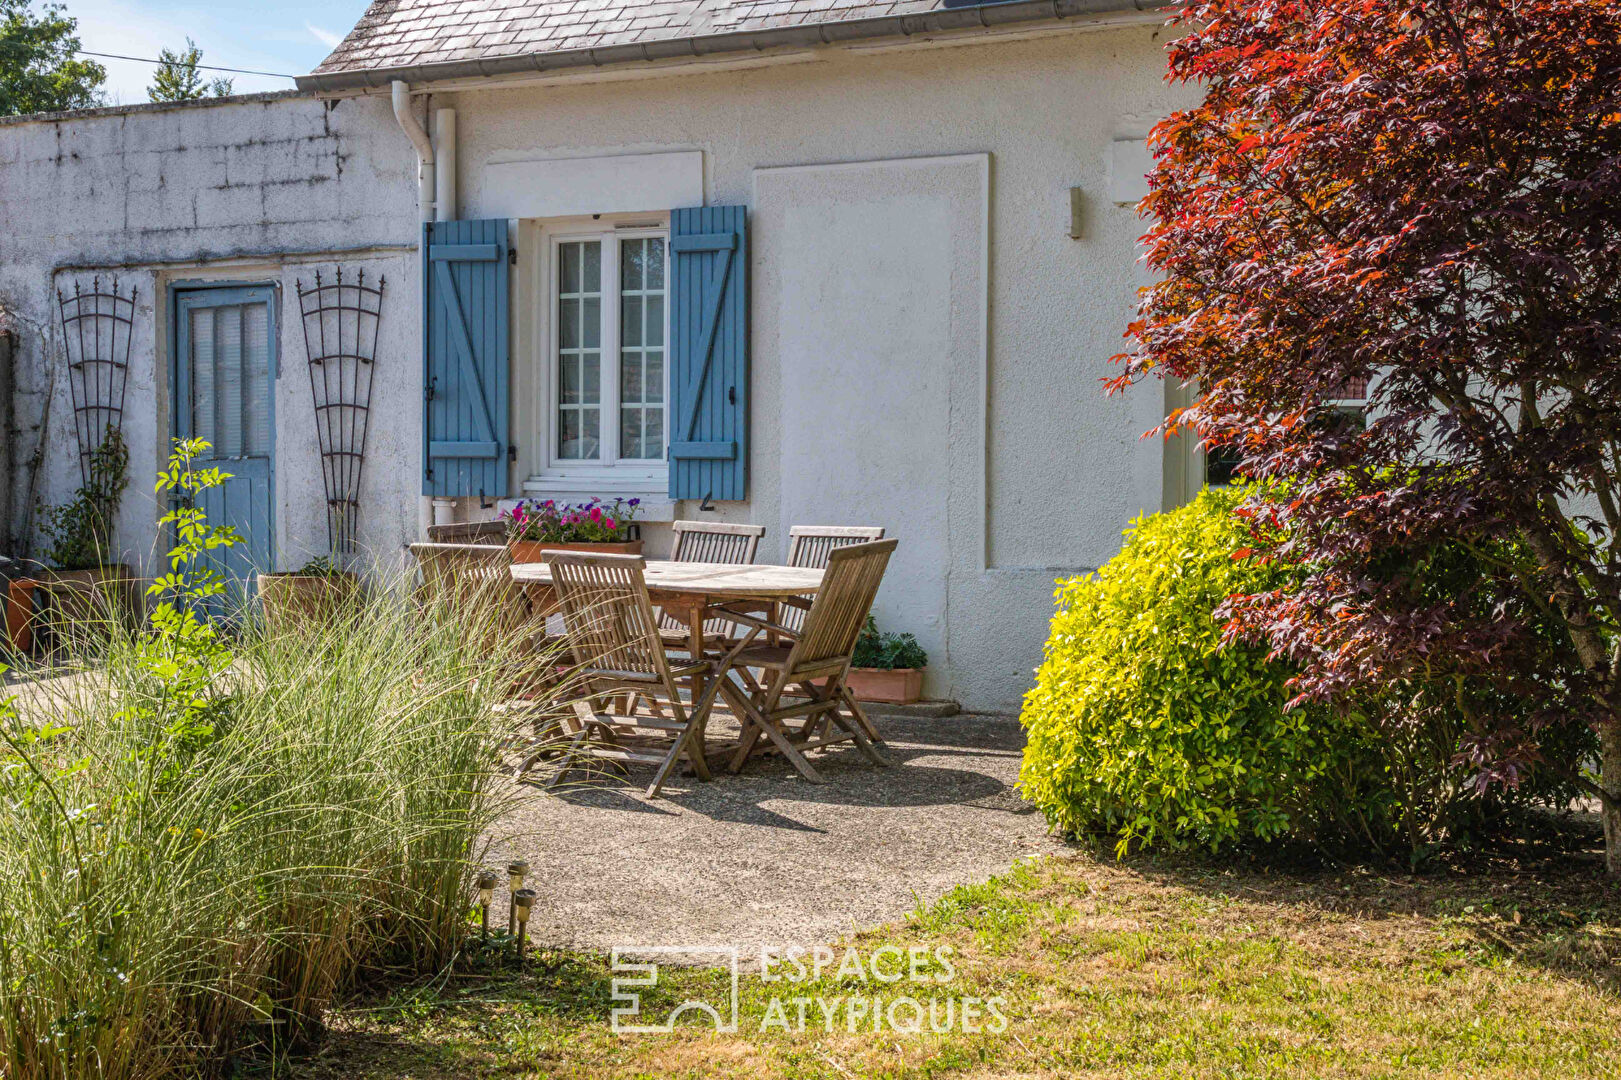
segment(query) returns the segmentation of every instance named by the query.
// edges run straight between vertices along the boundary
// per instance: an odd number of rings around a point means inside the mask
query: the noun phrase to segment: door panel
[[[175,437],[204,439],[212,445],[207,457],[196,462],[198,468],[217,467],[231,477],[221,486],[202,493],[201,504],[210,525],[231,525],[241,536],[238,546],[210,553],[206,562],[231,582],[223,609],[241,604],[252,597],[254,572],[274,569],[273,471],[273,403],[276,343],[274,293],[268,286],[187,289],[175,294]]]

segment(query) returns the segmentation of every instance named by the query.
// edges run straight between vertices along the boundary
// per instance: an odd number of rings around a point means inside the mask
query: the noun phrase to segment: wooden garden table
[[[825,573],[822,569],[756,564],[745,565],[648,560],[643,574],[653,603],[688,626],[690,655],[697,659],[704,655],[704,611],[709,606],[728,603],[788,601],[817,593]],[[513,563],[512,578],[526,590],[538,611],[552,610],[550,570],[544,563]]]

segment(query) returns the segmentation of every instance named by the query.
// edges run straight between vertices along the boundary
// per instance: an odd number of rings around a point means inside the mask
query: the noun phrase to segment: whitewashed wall
[[[882,523],[902,544],[877,606],[884,627],[915,632],[934,658],[927,691],[982,708],[1015,709],[1040,658],[1056,577],[1096,567],[1117,551],[1125,522],[1162,504],[1161,446],[1139,438],[1161,416],[1158,390],[1108,400],[1101,391],[1141,282],[1134,245],[1144,228],[1131,209],[1114,204],[1109,164],[1115,139],[1139,139],[1184,96],[1163,86],[1163,33],[1142,27],[933,49],[867,49],[758,69],[647,80],[466,92],[434,99],[458,109],[463,215],[524,216],[541,196],[513,182],[519,162],[570,161],[570,165],[528,170],[549,177],[542,203],[553,214],[589,212],[604,193],[601,168],[570,159],[632,154],[649,174],[629,187],[650,198],[688,194],[692,151],[702,152],[704,201],[752,206],[752,497],[746,505],[721,504],[719,516],[768,526],[761,558],[783,557],[791,523]],[[1084,238],[1069,238],[1069,187],[1085,189]]]
[[[1137,218],[1111,200],[1111,144],[1142,135],[1180,99],[1161,82],[1163,37],[1154,28],[1138,27],[935,48],[863,48],[750,70],[434,94],[433,105],[458,109],[461,217],[522,216],[533,187],[513,164],[641,153],[671,169],[605,184],[600,166],[538,167],[537,176],[597,178],[546,185],[546,212],[593,212],[590,197],[746,203],[754,210],[751,500],[721,505],[719,517],[768,525],[762,559],[781,559],[791,523],[882,523],[902,544],[877,609],[885,628],[916,632],[933,656],[928,692],[978,708],[1015,709],[1040,657],[1056,577],[1096,567],[1116,551],[1125,521],[1162,503],[1161,448],[1139,438],[1159,417],[1158,392],[1106,400],[1100,387],[1134,306]],[[148,493],[168,432],[163,285],[200,276],[280,285],[282,370],[277,392],[277,548],[284,568],[326,545],[294,281],[319,266],[360,261],[391,278],[362,517],[362,542],[387,559],[417,532],[420,419],[414,160],[382,97],[347,100],[332,108],[308,99],[282,98],[0,124],[0,302],[23,322],[21,439],[33,440],[55,348],[53,286],[114,267],[142,293],[127,416],[134,477],[120,532],[130,560],[150,568],[158,509]],[[64,500],[78,483],[65,382],[57,384],[41,498]],[[1084,238],[1069,238],[1071,186],[1085,190]]]
[[[360,541],[381,558],[393,559],[416,532],[420,381],[414,158],[398,133],[386,102],[359,99],[330,107],[310,99],[268,98],[187,107],[116,109],[66,118],[0,123],[0,306],[18,315],[22,353],[19,374],[20,457],[31,456],[45,437],[36,501],[47,505],[67,500],[79,482],[69,390],[63,365],[55,291],[117,274],[122,292],[138,290],[124,429],[131,452],[130,475],[117,532],[124,560],[151,574],[160,555],[153,478],[169,446],[168,287],[175,282],[216,280],[275,284],[278,290],[280,371],[276,384],[276,548],[280,567],[296,566],[327,547],[324,507],[296,284],[340,263],[388,278],[374,403],[377,415],[363,488]]]

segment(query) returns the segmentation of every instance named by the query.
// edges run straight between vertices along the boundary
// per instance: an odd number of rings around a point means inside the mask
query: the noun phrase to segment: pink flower
[[[602,523],[605,529],[611,532],[615,530],[617,526],[613,518],[609,517],[603,519]]]
[[[600,524],[602,520],[602,512],[599,506],[592,505],[589,516],[592,521]]]

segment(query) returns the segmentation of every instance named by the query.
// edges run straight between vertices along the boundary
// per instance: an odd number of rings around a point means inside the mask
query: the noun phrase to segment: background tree
[[[58,5],[47,5],[36,14],[29,0],[0,0],[0,115],[14,115],[89,107],[101,103],[100,88],[106,77],[105,69],[95,61],[79,58],[80,41],[76,34],[76,21]]]
[[[1146,292],[1117,389],[1155,373],[1197,385],[1193,405],[1167,418],[1166,429],[1191,428],[1210,445],[1237,449],[1249,474],[1282,482],[1288,497],[1255,496],[1247,509],[1260,551],[1304,570],[1299,589],[1232,601],[1230,632],[1261,636],[1302,665],[1294,700],[1343,701],[1368,684],[1414,689],[1397,720],[1417,724],[1443,696],[1468,715],[1460,751],[1479,786],[1517,783],[1528,769],[1548,768],[1574,780],[1603,806],[1609,872],[1621,875],[1621,202],[1621,0],[1192,0],[1179,16],[1189,32],[1170,46],[1170,78],[1203,87],[1203,103],[1165,119],[1152,135],[1157,159],[1142,211],[1156,219],[1145,240],[1158,283]],[[1462,555],[1489,568],[1462,593],[1428,594],[1413,571]],[[1328,406],[1348,381],[1372,375],[1367,425],[1346,423]],[[1591,725],[1603,746],[1597,776],[1571,739],[1570,725]]]
[[[154,102],[188,101],[209,97],[223,97],[232,94],[233,80],[221,77],[206,82],[198,69],[202,56],[201,51],[188,36],[185,50],[178,52],[166,48],[159,51],[159,66],[155,69],[152,82],[148,88],[149,99]]]

